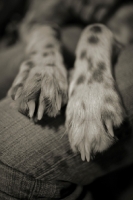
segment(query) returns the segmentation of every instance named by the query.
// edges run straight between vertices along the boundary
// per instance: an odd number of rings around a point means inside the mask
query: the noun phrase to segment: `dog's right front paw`
[[[29,62],[24,62],[21,67],[20,71],[7,95],[9,95],[15,100],[18,105],[18,110],[22,113],[29,116],[31,119],[35,114],[35,110],[37,110],[37,119],[40,120],[42,119],[44,113],[51,117],[54,117],[59,114],[62,105],[66,104],[67,100],[67,79],[64,73],[56,66],[51,65],[47,66],[36,66],[31,61]]]
[[[62,47],[60,34],[60,30],[56,26],[52,25],[36,25],[32,30],[29,35],[29,39],[27,41],[26,56],[29,60],[22,63],[20,70],[16,78],[13,83],[11,88],[7,94],[12,97],[16,102],[18,106],[18,110],[24,114],[29,116],[31,118],[37,114],[37,119],[41,120],[45,112],[48,116],[54,117],[60,112],[61,106],[67,103],[67,72],[65,67],[64,60],[62,54]]]

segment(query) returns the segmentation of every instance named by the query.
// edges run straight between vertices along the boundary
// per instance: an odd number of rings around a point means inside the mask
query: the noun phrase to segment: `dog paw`
[[[37,119],[40,120],[42,119],[44,113],[51,117],[54,117],[59,114],[62,105],[66,104],[67,100],[67,81],[65,69],[61,69],[55,65],[53,64],[48,64],[45,66],[36,66],[33,61],[29,61],[23,63],[17,76],[11,88],[8,93],[8,95],[12,97],[16,102],[18,106],[18,110],[22,113],[29,116],[31,119],[35,114],[35,110],[37,113]]]
[[[101,152],[109,148],[117,139],[114,135],[113,127],[119,127],[123,121],[124,115],[124,110],[121,103],[120,99],[117,93],[112,87],[106,89],[107,85],[103,86],[103,85],[93,83],[89,87],[84,84],[79,87],[75,88],[75,91],[73,91],[68,102],[66,113],[66,127],[68,134],[71,147],[74,152],[80,152],[83,162],[85,159],[89,162],[91,157],[97,153],[97,152]]]

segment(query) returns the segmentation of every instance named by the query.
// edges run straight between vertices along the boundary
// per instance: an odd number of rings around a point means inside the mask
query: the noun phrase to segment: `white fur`
[[[66,114],[66,127],[68,132],[69,138],[70,143],[73,151],[80,151],[82,160],[90,161],[91,153],[101,152],[107,149],[114,141],[113,134],[113,126],[118,126],[122,123],[123,119],[123,110],[120,99],[118,95],[114,89],[115,82],[112,76],[111,61],[112,47],[114,43],[114,39],[112,34],[105,26],[97,24],[102,30],[102,32],[97,34],[89,30],[93,25],[87,27],[83,32],[79,41],[76,52],[77,57],[75,63],[74,71],[72,79],[70,83],[69,92],[69,99]],[[104,80],[100,83],[94,80],[93,79],[93,83],[88,84],[88,80],[92,78],[92,73],[97,69],[97,65],[99,61],[100,61],[105,63],[106,68],[103,72]],[[93,34],[98,36],[99,40],[98,44],[89,44],[87,41],[88,37]],[[76,81],[82,73],[85,77],[85,81],[77,86]],[[91,58],[93,63],[93,70],[87,71],[88,63],[87,58]],[[110,114],[109,117],[113,112],[114,120],[111,119],[111,117],[108,119],[102,117],[102,113],[106,112]],[[80,58],[81,54],[84,49],[86,50],[87,56],[86,58]],[[107,97],[113,98],[113,102],[106,102]],[[72,96],[72,91],[75,93]],[[105,129],[104,125],[106,126],[107,130]],[[109,87],[106,87],[107,83]],[[83,103],[84,105],[85,108],[83,108]]]

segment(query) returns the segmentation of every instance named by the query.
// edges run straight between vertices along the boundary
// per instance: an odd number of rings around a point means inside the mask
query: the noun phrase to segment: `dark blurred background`
[[[9,43],[8,45],[10,45],[14,43],[17,38],[17,27],[18,25],[21,21],[26,12],[27,8],[28,10],[29,1],[27,0],[19,1],[21,0],[10,0],[6,1],[4,0],[0,0],[0,38],[6,37],[6,39],[9,39]],[[12,38],[12,41],[10,41],[11,40]]]

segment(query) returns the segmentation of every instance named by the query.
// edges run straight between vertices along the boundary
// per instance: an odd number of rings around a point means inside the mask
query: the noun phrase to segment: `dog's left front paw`
[[[73,76],[70,83],[69,92],[69,98],[66,115],[66,126],[69,137],[71,147],[73,151],[80,151],[82,160],[86,160],[89,161],[92,154],[96,154],[97,152],[101,152],[105,150],[112,145],[115,140],[114,132],[113,131],[113,127],[119,127],[124,119],[124,110],[122,105],[121,100],[116,90],[116,84],[114,79],[112,75],[112,62],[111,58],[116,56],[117,49],[118,45],[111,31],[105,26],[101,24],[96,24],[87,26],[81,35],[81,37],[77,46],[76,54],[76,58],[74,68]]]
[[[113,87],[107,88],[106,89],[107,85],[99,84],[94,82],[88,86],[85,84],[81,84],[79,88],[79,85],[72,94],[69,99],[66,114],[66,127],[69,137],[71,147],[74,152],[80,152],[83,162],[85,159],[89,162],[91,157],[97,153],[97,152],[101,152],[109,148],[117,139],[114,135],[113,127],[119,127],[123,121],[124,117],[124,110],[121,103],[120,99],[117,93]]]

